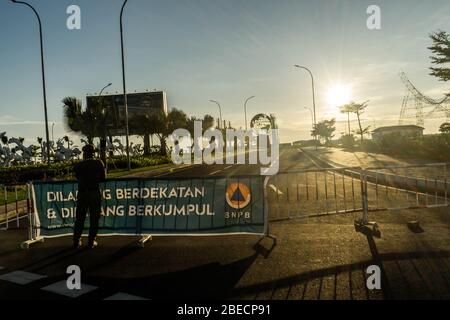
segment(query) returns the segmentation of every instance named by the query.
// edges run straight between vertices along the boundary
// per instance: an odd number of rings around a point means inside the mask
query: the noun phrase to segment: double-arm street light
[[[129,130],[128,107],[127,101],[126,84],[125,67],[124,54],[123,31],[123,14],[124,8],[128,0],[125,0],[122,6],[120,14],[120,27],[121,49],[122,69],[123,91],[124,100],[126,127],[126,146],[127,164],[127,168],[129,172],[131,169],[130,163],[129,140]]]
[[[317,124],[316,119],[316,114],[315,97],[315,93],[314,78],[312,72],[307,68],[303,66],[298,65],[294,65],[294,67],[298,67],[297,68],[306,70],[310,75],[311,79],[312,87],[312,92],[313,110],[313,127]],[[317,149],[317,136],[315,136],[315,143]]]
[[[244,107],[245,121],[245,126],[246,132],[248,128],[247,127],[247,108],[246,108],[248,101],[256,97],[254,96],[250,96],[252,97],[247,98],[244,103]]]
[[[34,7],[27,3],[22,1],[10,0],[14,3],[22,4],[27,6],[32,9],[32,10],[36,16],[38,21],[40,40],[41,67],[42,73],[43,98],[44,104],[45,127],[46,135],[46,145],[47,163],[50,164],[50,155],[49,132],[48,122],[47,105],[46,90],[45,73],[44,58],[43,43],[42,26],[40,17]]]
[[[208,100],[211,102],[217,104],[217,105],[219,109],[219,130],[222,124],[222,113],[221,106],[219,102],[215,100]]]

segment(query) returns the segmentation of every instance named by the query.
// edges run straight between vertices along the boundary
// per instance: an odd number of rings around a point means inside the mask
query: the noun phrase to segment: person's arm
[[[74,165],[74,170],[73,168],[75,175],[76,179],[79,180],[79,165],[78,163]]]
[[[105,181],[106,179],[106,170],[104,165],[102,161],[100,159],[99,162],[100,181]]]

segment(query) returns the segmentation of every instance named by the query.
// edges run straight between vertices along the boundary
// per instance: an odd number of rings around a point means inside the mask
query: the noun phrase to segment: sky
[[[244,127],[243,103],[246,97],[257,96],[248,103],[248,118],[258,113],[273,113],[278,119],[281,142],[310,139],[311,113],[305,107],[312,107],[311,81],[307,73],[292,66],[296,64],[307,66],[315,76],[317,121],[337,117],[337,136],[346,129],[346,116],[341,114],[329,94],[336,88],[346,88],[348,99],[360,102],[371,100],[362,123],[374,127],[397,124],[405,89],[398,74],[402,68],[412,82],[426,94],[439,99],[450,90],[450,84],[429,75],[431,41],[427,35],[441,29],[450,32],[450,2],[446,0],[421,1],[417,0],[319,0],[315,1],[297,0],[128,0],[124,14],[125,53],[128,91],[163,90],[167,92],[169,108],[180,108],[188,114],[200,117],[207,113],[218,118],[218,108],[208,100],[218,100],[222,106],[223,117],[235,127]],[[51,132],[53,126],[55,139],[68,134],[63,123],[62,98],[74,95],[85,103],[86,94],[98,93],[110,81],[109,93],[122,92],[119,16],[122,0],[28,0],[40,14],[43,27],[49,124]],[[37,21],[28,7],[5,0],[0,0],[0,132],[6,131],[9,137],[24,137],[28,144],[45,135],[42,89]],[[77,4],[81,10],[81,30],[68,30],[66,7]],[[366,22],[369,16],[366,11],[369,4],[381,7],[381,30],[368,30]],[[425,123],[426,133],[435,133],[445,118],[435,119],[429,116]],[[337,96],[342,93],[343,89],[338,89]]]

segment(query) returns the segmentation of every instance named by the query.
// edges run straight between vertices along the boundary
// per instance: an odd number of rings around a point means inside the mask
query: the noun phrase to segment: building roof
[[[394,130],[413,129],[420,130],[424,130],[424,128],[416,125],[399,125],[395,126],[389,126],[379,127],[373,130],[373,132],[389,131]]]

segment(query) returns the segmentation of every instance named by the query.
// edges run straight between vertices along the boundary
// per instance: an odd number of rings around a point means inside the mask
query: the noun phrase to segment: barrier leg
[[[35,239],[33,239],[25,241],[20,244],[20,248],[23,249],[28,250],[31,245],[35,243],[44,242],[44,237],[38,237]]]
[[[150,235],[144,235],[146,236],[142,236],[138,241],[138,246],[142,248],[144,248],[147,241],[151,241],[152,240],[152,236]]]
[[[359,232],[364,232],[371,228],[371,232],[375,235],[379,236],[380,234],[379,225],[375,222],[368,221],[368,202],[367,181],[367,177],[365,174],[361,174],[361,191],[362,205],[363,211],[362,218],[354,221],[355,229]]]
[[[28,225],[28,234],[29,240],[25,241],[20,244],[20,248],[23,249],[28,250],[31,245],[35,243],[42,242],[44,242],[44,237],[35,237],[35,235],[33,231],[34,224],[33,217],[34,217],[32,212],[33,204],[31,196],[31,184],[27,184],[27,203]]]

